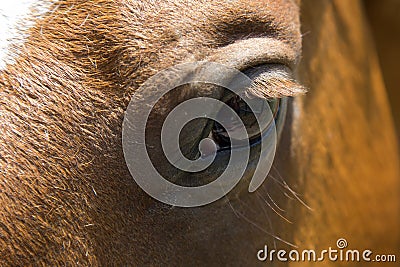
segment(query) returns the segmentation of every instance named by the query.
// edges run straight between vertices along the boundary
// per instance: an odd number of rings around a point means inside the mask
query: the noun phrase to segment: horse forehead
[[[1,1],[0,4],[0,34],[0,69],[4,69],[7,63],[13,63],[13,59],[18,55],[24,41],[27,37],[27,30],[39,19],[51,10],[51,5],[58,2],[54,0],[15,0],[13,1]],[[206,0],[204,5],[200,5],[194,1],[192,2],[204,8],[212,6],[219,9],[223,6],[233,11],[238,11],[242,10],[247,16],[270,17],[274,18],[274,24],[281,25],[285,28],[297,20],[298,5],[292,0],[261,0],[257,1],[241,0],[220,0],[214,1]],[[174,3],[178,3],[181,1],[167,1],[157,3],[160,5],[170,5]],[[132,1],[131,5],[137,1]]]

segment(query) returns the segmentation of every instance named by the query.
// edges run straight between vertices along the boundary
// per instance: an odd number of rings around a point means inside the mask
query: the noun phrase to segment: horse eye
[[[236,95],[225,102],[225,103],[233,109],[238,115],[246,128],[250,146],[256,144],[266,135],[273,125],[273,123],[277,123],[280,112],[279,113],[282,99],[276,98],[251,100],[256,102],[255,109],[251,110],[244,100]],[[213,138],[218,146],[218,150],[225,150],[231,148],[231,143],[229,138],[228,131],[234,132],[238,127],[238,123],[233,120],[225,126],[230,128],[226,129],[216,122],[214,124],[211,133]],[[254,113],[257,113],[261,118],[266,117],[270,119],[259,124]],[[268,109],[270,109],[272,113],[272,119],[268,114]]]

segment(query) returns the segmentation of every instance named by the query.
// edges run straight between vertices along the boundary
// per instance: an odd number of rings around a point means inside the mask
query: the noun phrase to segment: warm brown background
[[[400,142],[400,77],[400,0],[385,0],[381,1],[375,0],[365,0],[365,7],[377,50],[380,62],[384,80],[387,90],[389,100],[397,132],[397,138]]]

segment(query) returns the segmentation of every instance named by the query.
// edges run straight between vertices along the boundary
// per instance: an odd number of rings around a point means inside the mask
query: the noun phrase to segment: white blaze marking
[[[0,3],[0,69],[4,69],[7,63],[11,64],[18,51],[10,51],[10,45],[15,44],[18,46],[22,45],[25,37],[23,32],[34,24],[32,18],[37,19],[47,11],[50,5],[49,1],[43,0],[14,0],[8,1],[2,0]]]

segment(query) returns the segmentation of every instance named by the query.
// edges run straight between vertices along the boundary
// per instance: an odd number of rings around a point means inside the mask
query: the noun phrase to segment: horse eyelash
[[[246,97],[256,97],[270,99],[268,98],[273,98],[292,97],[305,94],[307,92],[307,88],[294,79],[290,73],[284,70],[278,70],[274,70],[268,71],[262,73],[255,78],[249,88],[246,89],[244,93]]]

